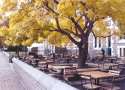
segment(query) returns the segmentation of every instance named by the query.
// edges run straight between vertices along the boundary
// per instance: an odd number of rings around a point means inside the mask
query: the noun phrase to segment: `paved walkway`
[[[19,76],[15,73],[12,67],[9,63],[8,61],[8,57],[6,57],[1,51],[0,54],[0,90],[27,90],[23,88],[25,87],[22,86],[20,81],[18,80],[20,80]]]

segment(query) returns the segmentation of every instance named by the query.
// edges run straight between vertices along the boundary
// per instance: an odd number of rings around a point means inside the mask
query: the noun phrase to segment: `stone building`
[[[103,38],[101,37],[97,37],[95,38],[92,33],[89,37],[89,54],[91,54],[91,55],[95,54],[95,51],[101,51],[102,47],[105,51],[105,54],[111,56],[125,57],[125,37],[119,37],[114,35],[109,37]]]
[[[117,36],[113,34],[115,30],[116,31],[118,30],[117,23],[118,22],[114,22],[113,23],[112,18],[107,18],[106,21],[107,19],[106,23],[107,21],[107,28],[110,28],[108,29],[112,31],[110,31],[111,37],[109,34],[109,37],[101,38],[103,37],[97,37],[95,38],[93,34],[90,34],[89,39],[89,43],[88,41],[89,45],[89,54],[91,55],[96,54],[95,51],[101,51],[102,47],[105,51],[105,54],[111,56],[125,57],[125,36],[119,37],[121,36]]]

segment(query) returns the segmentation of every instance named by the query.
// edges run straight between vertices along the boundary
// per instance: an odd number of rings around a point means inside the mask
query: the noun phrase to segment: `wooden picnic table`
[[[61,65],[62,66],[58,65],[53,66],[55,65],[53,65],[51,66],[52,70],[59,72],[63,71],[65,68],[70,68],[72,66],[65,65],[67,66]]]
[[[46,64],[53,63],[53,61],[46,60],[48,61],[40,61],[39,64]]]
[[[106,66],[110,68],[108,69],[113,69],[113,67],[117,67],[118,69],[119,65],[120,64],[110,63],[105,63],[103,67]]]
[[[45,61],[48,63],[54,63],[54,61],[50,60]]]
[[[95,71],[99,69],[97,68],[79,68],[78,67],[77,72],[84,72],[91,71]]]
[[[72,66],[66,66],[68,65],[64,66],[59,66],[55,65],[57,66],[52,66],[52,68],[57,69],[63,69],[71,67]]]
[[[95,79],[95,83],[98,84],[99,84],[99,80],[105,78],[113,77],[114,75],[110,73],[106,72],[98,71],[90,71],[86,72],[81,72],[79,73],[83,79],[85,75],[86,77],[87,75],[92,77],[91,78]]]
[[[47,64],[47,62],[45,61],[40,61],[39,64]]]
[[[53,66],[72,66],[73,64],[61,63],[63,64],[53,64]]]
[[[117,60],[117,57],[108,57],[108,59],[110,62],[111,63],[112,63]]]

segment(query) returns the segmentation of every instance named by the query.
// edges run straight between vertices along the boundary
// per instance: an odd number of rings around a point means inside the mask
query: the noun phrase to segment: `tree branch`
[[[58,17],[55,18],[58,30],[62,30],[68,33],[70,33],[78,37],[80,37],[80,36],[72,31],[71,31],[67,29],[61,29],[59,22]]]
[[[75,20],[73,17],[70,17],[70,19],[78,30],[81,34],[81,35],[85,35],[82,28],[81,27]]]
[[[59,22],[58,17],[55,18],[56,24],[58,29],[61,30],[61,28]]]
[[[75,33],[79,35],[78,31],[76,27],[74,27],[75,29]]]
[[[54,12],[54,8],[53,10],[50,6],[49,8],[48,1],[45,1],[43,2],[47,9],[48,10],[49,10],[55,14],[58,15],[58,14],[55,10]]]
[[[93,36],[96,37],[95,33],[92,31]]]
[[[94,21],[95,22],[102,19],[105,19],[107,17],[99,17],[97,16]]]
[[[94,22],[90,21],[87,26],[87,30],[86,35],[89,36],[89,35],[92,31],[93,26]]]
[[[74,44],[78,45],[80,43],[78,42],[70,35],[71,34],[63,30],[54,29],[56,30],[48,30],[52,32],[57,32],[62,33],[62,34],[67,36]]]
[[[80,36],[73,32],[68,30],[69,29],[64,29],[62,30],[68,33],[72,34],[77,37],[81,37]],[[53,31],[57,32],[61,32],[57,29],[53,29],[55,30],[48,30],[51,32],[55,32]]]
[[[79,2],[84,6],[86,11],[89,9],[87,5],[85,5],[87,4],[81,1]]]
[[[54,1],[57,5],[59,2],[58,0],[54,0]]]
[[[82,18],[83,16],[82,14],[76,22],[78,23]]]
[[[58,17],[55,18],[57,26],[58,29],[52,30],[49,31],[54,31],[64,34],[62,35],[66,35],[71,41],[77,45],[78,45],[79,41],[78,43],[71,35],[70,32],[64,31],[66,30],[61,29],[58,19]]]
[[[79,34],[74,32],[67,29],[62,29],[69,33],[73,34],[75,36],[80,38],[80,35]]]
[[[76,41],[71,35],[71,34],[63,30],[59,30],[62,34],[66,35],[71,41],[77,45],[80,43]]]

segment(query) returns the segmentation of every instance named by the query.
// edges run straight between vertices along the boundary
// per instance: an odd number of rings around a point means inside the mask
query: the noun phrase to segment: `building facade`
[[[94,37],[92,33],[89,37],[89,54],[91,54],[92,55],[94,50],[94,52],[97,51],[101,51],[101,49],[104,49],[105,50],[105,54],[109,56],[112,56],[125,57],[125,37],[120,37],[113,35],[105,38],[99,37]]]

